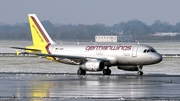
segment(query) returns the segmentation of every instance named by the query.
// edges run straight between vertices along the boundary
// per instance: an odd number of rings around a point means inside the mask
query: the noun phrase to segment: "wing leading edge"
[[[41,53],[40,54],[41,50],[37,49],[24,48],[18,47],[10,47],[16,49],[26,50],[35,51],[33,52],[19,52],[18,50],[18,54],[32,54],[43,57],[51,57],[55,60],[62,59],[66,59],[64,58],[72,60],[84,61],[93,60],[94,59],[106,62],[109,60],[106,58],[101,58],[93,57],[79,56],[66,55],[54,54],[45,54]]]
[[[58,58],[62,58],[73,59],[74,60],[75,59],[87,61],[93,59],[95,59],[103,61],[108,61],[108,59],[104,58],[91,57],[81,56],[77,56],[67,55],[53,54],[49,54],[37,53],[33,53],[25,52],[28,54],[33,54],[38,56],[51,57]]]

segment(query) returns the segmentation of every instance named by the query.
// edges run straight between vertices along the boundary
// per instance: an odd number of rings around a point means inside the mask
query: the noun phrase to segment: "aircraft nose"
[[[161,54],[157,53],[154,57],[155,64],[156,63],[158,63],[162,61],[163,59]]]

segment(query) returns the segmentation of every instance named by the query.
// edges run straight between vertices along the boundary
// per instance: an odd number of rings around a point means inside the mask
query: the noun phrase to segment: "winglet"
[[[18,50],[16,50],[16,54],[17,56],[22,53]]]

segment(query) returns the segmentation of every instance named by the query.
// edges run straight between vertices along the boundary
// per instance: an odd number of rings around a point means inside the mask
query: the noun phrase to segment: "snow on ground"
[[[40,59],[37,57],[0,57],[0,72],[19,72],[36,73],[76,73],[78,69],[78,66],[74,65],[68,65],[56,62],[53,62],[43,58],[44,59]],[[144,65],[143,70],[144,74],[165,74],[180,75],[180,68],[179,66],[180,62],[180,58],[164,58],[163,61],[158,64],[145,66]],[[133,72],[129,71],[125,71],[117,69],[114,65],[114,67],[110,68],[112,70],[112,74],[119,74],[132,73],[136,74],[137,72],[138,71]],[[102,74],[102,72],[87,72],[87,74],[90,73],[98,73]]]

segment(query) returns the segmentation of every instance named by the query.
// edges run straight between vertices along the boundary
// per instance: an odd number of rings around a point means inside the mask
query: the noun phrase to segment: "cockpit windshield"
[[[145,53],[152,52],[157,52],[153,49],[145,49],[143,52]]]

